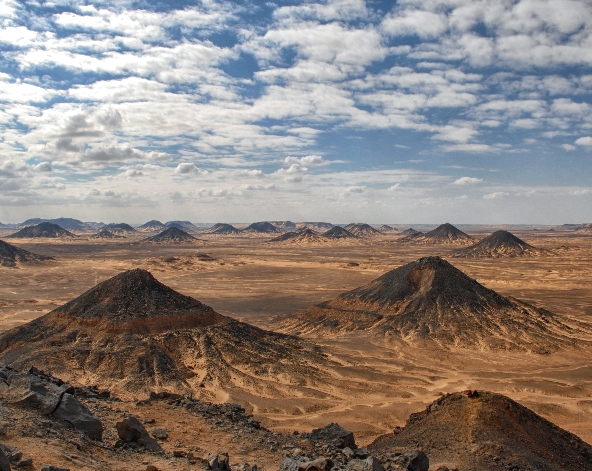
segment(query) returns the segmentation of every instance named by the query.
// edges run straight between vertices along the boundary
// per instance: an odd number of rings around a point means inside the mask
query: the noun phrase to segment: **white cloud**
[[[576,145],[583,146],[592,147],[592,137],[588,136],[584,137],[582,137],[577,139],[575,142]]]
[[[300,165],[304,165],[319,166],[328,164],[329,162],[325,161],[322,156],[316,155],[310,155],[299,158],[291,156],[285,157],[284,163],[288,165],[293,164]]]
[[[472,177],[465,176],[459,178],[453,182],[454,185],[463,186],[472,185],[483,182],[483,179]]]
[[[566,151],[571,152],[569,151],[573,151],[577,148],[575,146],[568,144],[562,144],[561,147],[562,148]]]
[[[33,169],[39,172],[50,172],[52,171],[52,167],[50,163],[45,161],[46,162],[40,162],[40,163],[33,166]]]
[[[498,192],[494,192],[483,195],[483,199],[490,200],[504,198],[510,196],[509,193],[505,192],[497,191]]]
[[[208,173],[207,171],[199,169],[194,163],[180,163],[175,169],[175,173],[180,174],[186,175],[187,174],[197,174],[204,175]]]
[[[351,186],[346,189],[347,194],[348,193],[358,193],[356,194],[364,193],[365,191],[365,187],[363,186]]]

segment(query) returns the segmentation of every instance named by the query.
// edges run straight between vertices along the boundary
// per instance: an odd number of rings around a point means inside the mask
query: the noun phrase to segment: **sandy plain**
[[[134,238],[101,241],[82,237],[76,240],[5,240],[27,250],[56,257],[54,262],[20,268],[0,268],[0,330],[5,330],[29,321],[74,298],[97,283],[125,270],[138,267],[148,269],[160,281],[178,291],[206,303],[222,314],[272,330],[280,329],[282,319],[365,283],[392,269],[427,255],[440,255],[487,287],[562,315],[592,323],[592,237],[575,237],[568,232],[512,231],[533,246],[553,251],[552,255],[511,259],[462,259],[449,257],[454,246],[427,246],[398,243],[396,235],[368,237],[350,244],[315,247],[268,243],[269,237],[219,236],[197,235],[206,242],[193,245],[157,245],[137,244]],[[443,393],[469,389],[485,389],[505,394],[588,442],[592,443],[592,349],[567,350],[548,355],[468,350],[433,351],[423,346],[394,342],[387,344],[370,334],[357,333],[331,339],[314,339],[342,366],[331,373],[337,379],[315,397],[260,397],[239,388],[219,395],[218,400],[239,402],[266,426],[277,431],[305,431],[334,422],[354,430],[358,444],[362,445],[404,423],[410,413],[419,411]],[[489,232],[471,232],[475,238],[485,237]]]

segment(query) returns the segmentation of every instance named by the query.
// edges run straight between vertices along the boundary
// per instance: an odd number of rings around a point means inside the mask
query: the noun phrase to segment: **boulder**
[[[151,435],[155,438],[159,439],[164,440],[168,438],[168,433],[163,429],[159,428],[155,428],[151,430]]]
[[[365,459],[354,459],[349,461],[346,466],[346,471],[385,471],[384,467],[383,467],[378,459],[372,456]]]
[[[312,430],[309,438],[314,441],[321,441],[338,448],[343,448],[348,447],[352,449],[356,448],[353,432],[350,431],[342,427],[335,423],[332,423],[322,428]]]
[[[225,453],[209,453],[203,457],[208,463],[210,470],[215,471],[232,471],[229,464],[229,455]]]
[[[295,458],[285,457],[280,466],[279,471],[328,471],[332,468],[334,464],[331,459],[323,457],[312,460],[306,457],[293,457]]]
[[[5,453],[5,449],[3,444],[0,444],[0,471],[11,471],[9,458],[7,457]]]
[[[70,471],[70,469],[68,468],[64,468],[60,467],[45,463],[42,467],[40,471]]]
[[[115,424],[121,444],[128,443],[134,443],[140,446],[143,446],[150,451],[157,452],[161,452],[162,449],[158,443],[150,436],[145,428],[136,417],[130,416]]]
[[[61,419],[71,424],[77,430],[94,440],[102,441],[103,426],[101,420],[95,416],[87,409],[85,405],[68,393],[64,393],[60,402],[57,408],[53,413],[54,417]]]
[[[72,389],[70,385],[66,383],[59,384],[52,382],[41,376],[27,372],[19,372],[21,373],[12,374],[8,380],[9,387],[5,394],[5,398],[10,404],[36,408],[44,415],[51,415],[56,409],[64,393]]]
[[[408,471],[429,471],[429,458],[423,451],[419,450],[410,450],[405,452],[401,455],[396,457],[393,461],[405,470]]]

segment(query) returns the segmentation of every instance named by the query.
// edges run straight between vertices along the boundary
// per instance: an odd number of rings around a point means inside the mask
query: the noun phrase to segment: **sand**
[[[507,259],[455,259],[449,256],[454,246],[421,246],[396,242],[400,237],[386,234],[357,240],[347,245],[315,246],[274,246],[266,243],[270,237],[198,235],[209,243],[202,247],[132,244],[147,234],[110,241],[80,238],[75,240],[28,239],[10,240],[17,246],[33,252],[56,257],[56,261],[20,268],[0,268],[0,329],[5,330],[29,321],[72,299],[97,283],[124,270],[139,267],[152,271],[159,281],[184,294],[192,296],[225,315],[266,328],[274,328],[281,319],[368,282],[389,270],[427,255],[440,255],[487,287],[565,316],[592,322],[592,238],[565,233],[521,232],[514,228],[512,232],[532,245],[553,252],[539,257]],[[327,372],[329,380],[319,387],[318,397],[260,397],[239,388],[228,392],[226,399],[240,402],[268,427],[277,430],[308,430],[334,421],[353,430],[362,445],[402,424],[411,412],[419,411],[441,394],[470,388],[485,389],[505,394],[590,443],[592,438],[592,355],[587,350],[569,350],[547,355],[511,353],[493,353],[463,350],[443,352],[397,342],[386,344],[363,332],[332,339],[316,339],[341,366]],[[196,253],[206,253],[215,260],[200,260]],[[489,233],[471,233],[479,240]]]

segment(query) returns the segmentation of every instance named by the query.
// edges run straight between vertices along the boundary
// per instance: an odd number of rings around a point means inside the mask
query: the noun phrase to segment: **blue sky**
[[[399,2],[351,0],[256,2],[247,1],[137,2],[115,1],[0,1],[0,222],[15,222],[30,217],[75,217],[85,220],[142,222],[148,219],[243,222],[270,219],[386,222],[527,223],[564,223],[592,221],[592,5],[586,0],[408,0]]]

